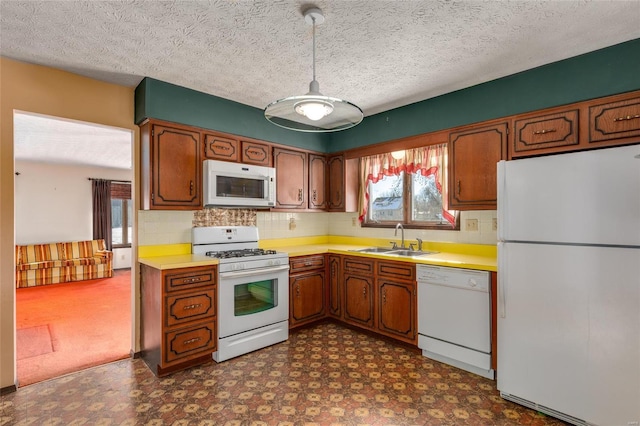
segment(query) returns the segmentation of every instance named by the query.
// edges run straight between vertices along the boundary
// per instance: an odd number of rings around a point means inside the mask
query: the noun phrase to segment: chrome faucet
[[[399,247],[403,249],[405,248],[404,237],[404,229],[402,223],[398,223],[395,228],[395,231],[394,236],[397,236],[397,232],[399,228],[401,231],[401,247]]]

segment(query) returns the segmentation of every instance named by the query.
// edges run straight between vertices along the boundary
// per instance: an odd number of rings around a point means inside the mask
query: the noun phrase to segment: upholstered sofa
[[[94,240],[22,245],[16,245],[16,287],[21,288],[85,280],[112,277],[113,273],[113,253],[105,249],[105,239]]]

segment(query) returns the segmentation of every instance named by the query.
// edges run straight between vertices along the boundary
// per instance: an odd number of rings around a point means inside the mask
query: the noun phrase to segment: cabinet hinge
[[[156,129],[152,129],[151,131],[151,135],[153,138],[155,130]]]
[[[154,193],[151,193],[151,200],[154,200]]]

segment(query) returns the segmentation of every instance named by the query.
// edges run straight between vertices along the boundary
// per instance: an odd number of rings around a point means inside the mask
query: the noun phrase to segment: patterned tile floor
[[[501,399],[494,382],[421,356],[418,350],[358,332],[335,323],[323,323],[292,333],[288,341],[218,364],[214,362],[157,379],[141,360],[123,360],[21,388],[0,398],[0,425],[238,425],[524,425],[565,425],[561,422]]]

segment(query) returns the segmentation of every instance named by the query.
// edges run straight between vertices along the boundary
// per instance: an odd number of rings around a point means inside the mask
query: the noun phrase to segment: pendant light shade
[[[319,8],[311,8],[304,12],[305,21],[313,26],[313,79],[309,86],[309,92],[304,95],[287,97],[270,103],[265,109],[265,116],[267,120],[281,127],[293,130],[307,132],[326,132],[342,130],[355,126],[362,121],[363,113],[359,107],[347,101],[337,98],[326,96],[320,93],[319,86],[315,73],[315,26],[324,22],[324,17]]]

